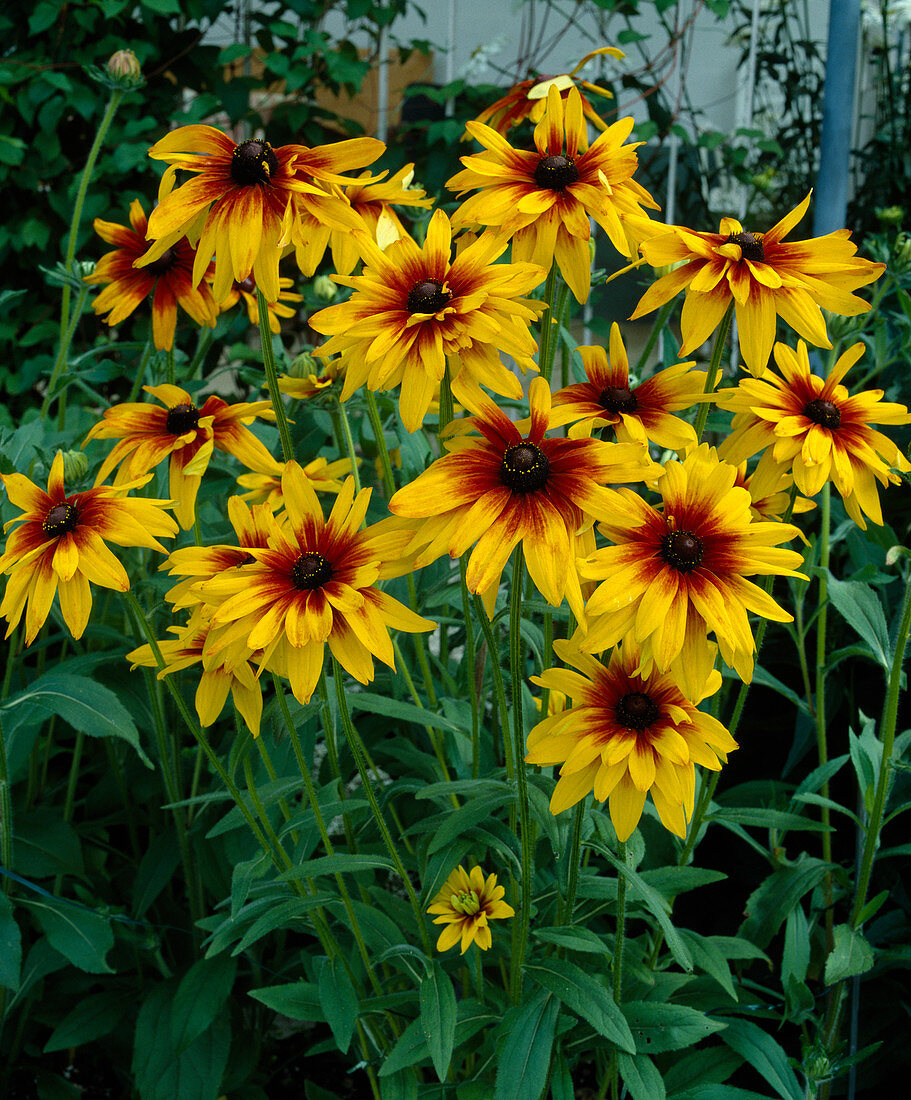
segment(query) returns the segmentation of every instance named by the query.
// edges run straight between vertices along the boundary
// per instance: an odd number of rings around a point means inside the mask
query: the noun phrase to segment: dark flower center
[[[252,275],[249,275],[241,281],[235,281],[234,285],[237,290],[241,292],[245,292],[252,295],[256,295],[256,284]]]
[[[841,413],[839,408],[830,401],[821,399],[813,399],[804,408],[804,415],[823,427],[829,429],[839,429],[841,422]]]
[[[674,531],[667,534],[663,540],[660,555],[670,566],[683,573],[689,572],[699,566],[703,557],[703,545],[701,540],[693,533],[686,531]]]
[[[579,174],[573,160],[561,154],[542,158],[535,169],[534,176],[535,181],[539,187],[557,191],[561,191],[578,180]]]
[[[634,412],[638,406],[637,398],[631,389],[626,387],[608,387],[601,392],[599,400],[604,409],[613,414]]]
[[[230,170],[233,180],[238,184],[244,186],[269,183],[278,166],[278,162],[272,147],[268,141],[255,139],[246,141],[237,146],[232,155]]]
[[[444,308],[449,302],[453,294],[439,282],[434,280],[426,280],[414,285],[408,294],[407,305],[409,312],[430,314],[435,313]]]
[[[507,449],[503,457],[501,472],[502,481],[512,490],[523,494],[539,490],[546,484],[550,471],[550,464],[546,455],[534,443],[524,442]]]
[[[761,238],[749,232],[745,231],[737,234],[730,234],[725,243],[734,243],[741,247],[742,258],[755,262],[764,262],[764,251]]]
[[[659,714],[659,706],[649,695],[641,692],[628,692],[618,701],[615,712],[618,723],[630,730],[642,731],[654,722]]]
[[[167,272],[171,267],[175,259],[174,248],[169,248],[156,260],[145,266],[145,270],[156,277],[160,276]]]
[[[292,579],[295,587],[301,590],[311,590],[322,587],[331,579],[333,572],[331,565],[322,555],[316,552],[309,552],[299,556],[292,569]]]
[[[199,411],[194,404],[182,404],[169,409],[166,421],[166,430],[172,435],[183,435],[198,428],[199,419]]]
[[[63,502],[54,505],[48,513],[42,525],[43,532],[47,535],[54,537],[59,537],[75,529],[78,523],[78,511],[73,505]]]

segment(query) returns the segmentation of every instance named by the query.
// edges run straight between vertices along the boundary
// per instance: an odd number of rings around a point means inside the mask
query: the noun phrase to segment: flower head
[[[556,87],[549,87],[547,109],[534,131],[535,151],[516,150],[496,130],[475,122],[466,123],[471,135],[485,147],[483,153],[461,158],[464,168],[446,183],[461,194],[478,188],[478,193],[461,204],[453,216],[453,226],[493,225],[504,238],[512,238],[512,261],[529,261],[549,270],[554,261],[578,301],[585,302],[591,289],[590,218],[598,222],[617,251],[630,258],[641,240],[656,230],[641,207],[658,208],[650,194],[632,179],[638,165],[636,144],[624,145],[633,125],[632,117],[615,122],[589,147],[579,91],[571,88],[565,105]]]
[[[130,205],[130,227],[96,218],[93,224],[96,232],[104,241],[115,246],[115,250],[104,255],[95,266],[94,272],[84,277],[86,283],[106,286],[93,301],[94,312],[99,315],[107,313],[106,324],[117,325],[130,316],[145,299],[152,295],[153,340],[159,351],[173,348],[178,303],[197,324],[214,327],[218,311],[207,283],[194,287],[192,275],[197,252],[186,239],[178,240],[153,263],[141,268],[134,267],[134,263],[149,247],[146,239],[147,217],[137,198]]]
[[[239,495],[240,499],[251,504],[265,502],[274,513],[284,506],[281,481],[285,467],[285,463],[279,463],[280,469],[276,474],[246,473],[237,477],[238,485],[247,491]],[[339,493],[343,486],[342,478],[352,473],[352,461],[347,457],[330,462],[321,456],[302,466],[303,473],[317,492]]]
[[[156,387],[142,387],[165,407],[142,403],[125,403],[106,410],[102,419],[89,432],[83,444],[94,438],[119,440],[98,471],[97,482],[103,481],[118,464],[123,464],[115,479],[115,484],[134,479],[151,470],[169,455],[170,494],[176,500],[175,513],[182,528],[189,529],[194,523],[196,495],[214,448],[232,454],[253,470],[270,473],[281,469],[264,446],[246,426],[256,417],[273,415],[268,401],[230,405],[219,397],[211,396],[198,408],[185,390],[166,383]]]
[[[62,453],[58,452],[52,462],[46,493],[19,472],[2,476],[9,500],[23,512],[5,525],[20,524],[9,536],[0,563],[0,573],[10,574],[0,611],[8,620],[7,638],[26,611],[26,645],[31,645],[50,612],[55,594],[59,594],[61,613],[73,637],[79,639],[86,628],[92,605],[91,583],[122,592],[129,590],[129,579],[121,563],[105,544],[110,541],[122,547],[139,546],[167,552],[154,536],[172,537],[178,531],[175,522],[165,512],[171,501],[126,497],[127,490],[150,479],[118,487],[102,486],[67,494],[64,486]]]
[[[473,942],[482,950],[488,950],[493,942],[488,921],[515,916],[515,910],[504,900],[505,888],[497,885],[497,875],[492,873],[486,879],[480,867],[476,866],[468,873],[460,866],[451,873],[443,887],[432,900],[427,912],[435,915],[433,923],[446,926],[440,934],[436,946],[439,951],[446,951],[461,940],[460,954],[464,954]]]
[[[628,638],[641,648],[643,672],[653,664],[664,673],[679,659],[681,681],[689,691],[695,687],[687,671],[696,667],[708,632],[714,632],[723,658],[746,681],[751,680],[755,645],[747,614],[752,611],[775,621],[789,622],[793,618],[747,576],[771,574],[800,577],[801,554],[778,546],[799,534],[791,524],[754,521],[749,492],[735,485],[737,468],[721,461],[705,443],[682,460],[668,462],[657,486],[663,498],[663,509],[657,509],[629,489],[603,491],[610,499],[609,516],[598,528],[616,544],[596,551],[578,565],[583,577],[601,582],[586,604],[590,628],[579,644],[587,652],[598,652]]]
[[[691,425],[672,414],[707,399],[704,393],[706,372],[692,370],[693,362],[677,364],[653,375],[636,386],[631,386],[627,356],[618,325],[614,323],[611,328],[609,356],[601,346],[583,346],[578,348],[587,378],[587,382],[570,385],[554,395],[554,425],[575,422],[568,432],[571,438],[591,434],[593,428],[610,427],[618,442],[655,443],[658,447],[681,450],[696,443],[695,431]]]
[[[574,805],[593,790],[596,801],[609,800],[609,812],[619,840],[626,841],[639,822],[646,797],[649,792],[663,826],[684,838],[694,805],[695,763],[717,771],[737,745],[726,729],[714,718],[698,709],[699,703],[719,690],[722,674],[704,663],[695,682],[687,689],[671,674],[640,670],[640,654],[636,643],[630,638],[612,651],[608,666],[564,640],[554,642],[556,654],[574,669],[551,669],[532,679],[535,684],[569,696],[573,704],[540,722],[529,733],[527,762],[538,765],[561,764],[560,775],[549,806],[555,815]]]
[[[738,463],[761,450],[765,453],[756,472],[770,466],[781,473],[790,470],[799,491],[813,497],[830,480],[842,496],[848,514],[862,528],[866,527],[864,515],[880,526],[883,522],[876,481],[885,486],[902,480],[893,470],[910,471],[911,465],[893,441],[869,426],[874,423],[899,425],[911,423],[911,416],[904,405],[882,401],[883,390],[867,390],[851,396],[841,380],[864,353],[864,344],[858,342],[841,355],[825,379],[812,373],[806,344],[801,340],[796,351],[779,342],[774,349],[781,376],[767,369],[756,378],[743,379],[737,388],[719,391],[719,405],[735,412],[733,431],[718,451],[728,461]]]
[[[679,354],[690,355],[716,330],[732,300],[735,304],[741,354],[750,372],[756,373],[767,366],[776,334],[776,316],[816,346],[831,348],[822,309],[847,317],[868,311],[871,305],[851,292],[877,279],[886,265],[858,258],[848,230],[839,230],[819,238],[790,242],[782,240],[805,215],[810,200],[810,195],[767,232],[748,231],[734,218],[722,218],[719,233],[701,233],[673,225],[642,243],[642,253],[652,266],[678,265],[646,291],[630,319],[636,319],[656,309],[686,288],[681,320],[683,342]]]
[[[169,165],[161,182],[159,205],[149,218],[148,236],[154,243],[139,263],[153,264],[180,238],[187,235],[198,248],[192,283],[198,284],[213,253],[215,257],[214,297],[221,302],[227,295],[233,282],[242,282],[252,273],[268,302],[278,301],[280,291],[278,265],[284,243],[290,239],[296,215],[305,210],[325,222],[355,231],[360,223],[342,198],[327,193],[323,186],[348,182],[339,172],[368,165],[383,151],[382,143],[367,136],[311,149],[298,144],[275,147],[263,137],[238,143],[211,126],[193,125],[177,128],[155,144],[148,155]],[[194,177],[173,190],[177,169],[194,173]]]
[[[453,392],[459,402],[479,391],[479,382],[507,396],[521,397],[521,383],[500,361],[498,350],[512,356],[523,369],[537,369],[532,357],[537,347],[526,326],[542,312],[544,305],[521,297],[542,281],[545,272],[529,263],[494,264],[507,245],[488,234],[451,256],[451,227],[446,214],[438,210],[431,220],[423,249],[407,236],[391,243],[384,252],[365,236],[359,238],[366,262],[361,277],[336,276],[336,281],[355,290],[349,301],[326,308],[309,318],[312,328],[331,337],[318,351],[324,357],[340,353],[345,376],[343,400],[365,383],[371,391],[391,389],[401,383],[399,409],[406,431],[417,432],[443,377],[447,361],[451,367]]]
[[[610,443],[589,439],[544,438],[551,421],[551,397],[547,381],[535,377],[530,390],[531,419],[528,424],[515,424],[488,398],[473,406],[476,415],[458,426],[476,429],[481,438],[461,433],[447,444],[451,453],[437,460],[429,469],[394,495],[389,506],[394,515],[423,522],[416,524],[412,549],[419,549],[416,566],[425,565],[446,552],[457,558],[476,542],[468,562],[467,581],[470,591],[495,594],[502,571],[513,548],[521,541],[529,573],[545,600],[558,606],[565,595],[578,619],[584,618],[579,580],[572,566],[578,533],[595,519],[609,516],[611,498],[601,486],[644,479],[660,471],[640,445]]]
[[[251,274],[241,282],[234,282],[224,300],[218,304],[219,312],[227,312],[243,299],[251,326],[259,326],[259,312],[255,280]],[[287,304],[303,302],[303,295],[292,291],[293,281],[289,278],[279,277],[280,292],[277,301],[267,303],[269,325],[270,331],[274,334],[280,334],[280,318],[291,318],[296,311]]]

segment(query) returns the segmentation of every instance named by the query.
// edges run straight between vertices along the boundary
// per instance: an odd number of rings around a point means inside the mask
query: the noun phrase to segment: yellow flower
[[[630,637],[613,651],[606,666],[568,641],[554,641],[556,656],[575,669],[551,669],[531,679],[538,685],[569,696],[573,705],[544,719],[529,732],[527,762],[538,765],[563,765],[549,806],[555,815],[574,805],[593,790],[596,801],[609,800],[610,815],[620,842],[628,839],[639,822],[646,797],[649,792],[663,826],[683,838],[693,811],[696,763],[717,771],[737,744],[719,721],[698,709],[698,703],[719,691],[722,677],[707,661],[691,688],[683,687],[672,674],[641,670],[639,648]]]
[[[220,312],[226,312],[234,307],[242,299],[245,304],[250,324],[257,327],[259,323],[259,313],[255,279],[251,275],[239,282],[233,282],[228,294],[218,305]],[[294,316],[295,310],[285,303],[300,303],[304,296],[289,289],[294,285],[290,278],[279,277],[280,292],[276,301],[267,303],[270,332],[280,334],[280,318],[288,318]]]
[[[127,490],[149,481],[149,477],[119,487],[99,486],[66,495],[64,484],[62,452],[56,454],[49,473],[47,493],[19,473],[1,475],[10,501],[23,512],[5,525],[20,524],[9,536],[0,563],[0,573],[10,574],[0,611],[9,620],[8,637],[26,611],[26,645],[30,645],[47,619],[55,594],[59,594],[61,613],[73,637],[80,639],[87,625],[92,605],[90,582],[122,593],[130,589],[129,579],[122,565],[106,545],[108,541],[124,547],[139,546],[167,552],[154,536],[173,537],[178,527],[164,511],[172,501],[126,497]]]
[[[814,497],[829,480],[841,494],[848,515],[865,530],[864,514],[881,526],[883,521],[876,484],[899,484],[901,479],[891,468],[907,472],[911,465],[893,441],[869,426],[873,423],[900,425],[911,423],[911,416],[904,405],[882,401],[883,390],[862,391],[851,396],[841,380],[864,353],[864,344],[858,342],[841,355],[825,380],[811,372],[806,343],[800,341],[796,352],[782,343],[775,344],[775,358],[782,376],[765,369],[757,378],[743,379],[737,388],[718,393],[719,406],[735,411],[733,431],[719,449],[720,456],[735,464],[764,449],[757,473],[771,463],[778,471],[791,471],[799,491]]]
[[[497,885],[497,875],[492,873],[485,879],[483,871],[476,865],[469,874],[460,866],[449,875],[445,884],[432,900],[427,912],[435,915],[433,923],[445,926],[437,941],[437,951],[446,951],[461,940],[460,954],[464,954],[473,941],[482,950],[488,950],[492,942],[489,920],[513,917],[515,910],[503,900],[505,888]]]
[[[858,258],[848,230],[839,230],[819,238],[790,242],[782,240],[801,221],[811,200],[809,196],[767,232],[746,231],[734,218],[722,218],[719,233],[703,233],[671,225],[642,243],[642,254],[654,268],[678,264],[646,291],[632,315],[631,321],[657,309],[686,288],[681,320],[683,341],[679,355],[690,355],[717,329],[730,302],[735,304],[741,354],[750,372],[757,373],[767,365],[775,339],[777,316],[813,345],[830,348],[822,309],[847,317],[868,311],[871,305],[850,292],[877,279],[886,265]]]
[[[251,504],[266,502],[273,513],[284,506],[281,481],[286,464],[281,463],[279,472],[272,474],[248,473],[240,475],[237,479],[239,485],[248,491],[239,495],[240,499]],[[352,472],[352,463],[348,457],[329,462],[324,458],[316,458],[302,467],[303,473],[317,492],[339,493],[344,485],[340,479]]]

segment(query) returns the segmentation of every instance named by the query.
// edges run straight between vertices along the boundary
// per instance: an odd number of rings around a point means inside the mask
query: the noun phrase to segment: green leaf
[[[804,895],[820,883],[828,870],[829,865],[804,853],[801,859],[790,866],[780,868],[771,875],[750,895],[746,905],[747,918],[739,931],[742,937],[751,941],[762,949],[767,947],[787,915]]]
[[[539,985],[551,992],[580,1018],[615,1045],[631,1054],[636,1052],[636,1045],[624,1015],[617,1006],[606,984],[568,960],[550,959],[543,962],[525,965],[525,970]]]
[[[170,1012],[171,1028],[171,1040],[175,1051],[179,1054],[185,1051],[213,1022],[218,1016],[233,987],[237,964],[235,959],[223,955],[196,961],[183,976],[173,999]]]
[[[249,995],[277,1013],[287,1016],[292,1019],[313,1022],[326,1022],[320,1003],[316,984],[301,981],[282,985],[266,987],[249,991]]]
[[[512,792],[502,792],[479,796],[464,803],[456,810],[450,810],[440,828],[435,833],[428,847],[428,854],[432,855],[456,838],[464,834],[468,829],[490,817],[493,811],[514,800],[516,795]]]
[[[24,898],[22,902],[34,910],[36,918],[52,947],[78,968],[90,973],[114,973],[113,969],[106,963],[105,956],[113,945],[114,939],[109,920],[90,910],[81,907]]]
[[[450,1065],[455,1038],[456,1016],[456,998],[452,983],[438,962],[434,961],[430,974],[421,980],[419,990],[421,1026],[425,1036],[435,1070],[440,1081],[445,1081]]]
[[[782,1047],[760,1027],[750,1021],[732,1018],[727,1021],[728,1025],[721,1037],[724,1042],[745,1059],[776,1092],[784,1100],[803,1100],[806,1091],[801,1087]]]
[[[846,924],[840,924],[834,928],[834,946],[825,963],[825,983],[830,986],[843,979],[864,973],[874,966],[874,956],[873,949],[863,935]]]
[[[0,985],[15,992],[19,987],[22,956],[21,933],[13,913],[13,907],[6,894],[0,892]]]
[[[559,1001],[547,991],[539,990],[522,1004],[507,1011],[498,1030],[498,1056],[494,1100],[539,1100],[546,1080],[554,1040]]]
[[[650,1058],[642,1054],[631,1055],[621,1051],[618,1055],[618,1063],[620,1075],[633,1100],[665,1100],[666,1090],[660,1073]]]
[[[27,703],[38,706],[50,713],[57,715],[78,731],[96,737],[115,737],[127,741],[136,751],[143,763],[152,768],[151,762],[141,747],[138,731],[130,715],[113,691],[87,677],[51,672],[38,677],[27,688],[8,699],[3,709]]]
[[[725,1028],[725,1024],[710,1018],[704,1013],[689,1006],[656,1002],[628,1001],[620,1006],[632,1032],[638,1053],[656,1054],[688,1047]]]
[[[140,862],[133,885],[133,903],[132,912],[138,918],[142,918],[160,893],[170,880],[180,861],[179,845],[174,830],[170,828],[160,833],[151,840]]]
[[[720,946],[710,937],[706,937],[689,930],[679,929],[679,933],[691,954],[696,965],[716,980],[725,992],[736,1002],[738,998],[728,962]]]
[[[826,827],[822,823],[795,813],[758,807],[745,807],[721,806],[704,816],[707,821],[712,820],[721,824],[731,823],[743,826],[784,831],[796,830],[811,831],[831,831],[831,827]]]
[[[360,1010],[357,993],[346,970],[337,957],[323,960],[319,974],[317,987],[320,1006],[333,1034],[337,1046],[343,1053],[347,1052]]]
[[[869,646],[875,660],[888,671],[891,665],[891,646],[888,627],[882,605],[876,592],[870,585],[857,581],[840,581],[828,571],[828,592],[829,598],[838,611]]]
[[[62,819],[59,812],[49,807],[41,807],[31,813],[16,815],[13,822],[14,834],[15,865],[17,872],[26,877],[44,878],[59,874],[81,877],[84,873],[83,856],[78,836],[70,824]]]
[[[368,692],[352,692],[348,697],[352,710],[360,710],[418,724],[427,727],[456,733],[460,731],[458,726],[434,710],[418,707],[408,703]]]
[[[602,937],[588,929],[581,927],[566,926],[561,927],[532,929],[532,934],[537,938],[569,950],[587,953],[611,955],[611,949]]]
[[[307,861],[290,869],[279,876],[284,881],[294,880],[338,873],[355,873],[378,869],[395,870],[394,865],[389,857],[357,854],[341,853],[330,856],[321,857]]]
[[[889,897],[889,890],[883,890],[872,899],[865,904],[858,915],[857,926],[862,927],[864,923],[871,919]]]
[[[123,995],[106,992],[86,997],[80,1000],[72,1011],[68,1013],[55,1029],[43,1049],[45,1054],[78,1046],[110,1034],[124,1018],[129,1006]]]
[[[398,1039],[378,1072],[378,1076],[381,1080],[395,1075],[404,1070],[425,1060],[430,1057],[429,1045],[424,1032],[421,1019],[416,1019],[409,1024]],[[498,1017],[490,1012],[476,1000],[468,999],[457,1002],[457,1018],[454,1043],[456,1047],[466,1042],[482,1029],[498,1021]]]

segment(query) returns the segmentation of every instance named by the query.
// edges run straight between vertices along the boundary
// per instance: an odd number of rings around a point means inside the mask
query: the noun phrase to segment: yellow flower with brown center
[[[851,292],[876,280],[885,269],[885,265],[858,258],[848,230],[839,230],[821,237],[800,241],[782,240],[802,220],[810,202],[810,195],[767,232],[749,231],[733,218],[722,218],[718,233],[703,233],[671,225],[642,243],[642,254],[654,268],[678,264],[645,292],[630,320],[644,316],[686,290],[681,319],[682,344],[679,355],[690,355],[715,331],[731,301],[735,304],[740,350],[748,369],[755,374],[767,366],[776,337],[776,316],[815,346],[831,348],[822,309],[845,317],[867,312],[871,305]]]
[[[214,658],[204,653],[211,625],[198,607],[187,624],[168,628],[169,632],[176,635],[175,639],[159,640],[158,645],[166,664],[158,673],[158,678],[199,664],[203,666],[195,696],[195,705],[201,726],[208,727],[219,718],[230,691],[235,707],[254,737],[259,736],[263,705],[261,687],[249,659],[225,661],[223,657]],[[125,655],[132,666],[157,667],[157,662],[148,643]]]
[[[488,950],[493,942],[489,922],[494,919],[503,919],[515,916],[515,910],[503,900],[506,888],[497,885],[497,875],[492,873],[485,878],[482,868],[476,866],[468,873],[460,865],[449,876],[446,882],[432,900],[427,912],[434,915],[434,924],[445,925],[437,941],[437,951],[445,951],[461,941],[460,954],[464,955],[470,945],[475,942],[481,950]]]
[[[848,515],[864,530],[866,526],[864,515],[880,526],[883,522],[876,481],[885,486],[901,483],[893,468],[907,473],[911,465],[893,441],[869,426],[874,423],[900,425],[911,423],[911,416],[904,405],[882,401],[883,390],[870,390],[851,395],[841,381],[863,354],[865,344],[858,342],[841,355],[825,379],[812,373],[806,344],[801,340],[796,351],[781,343],[775,344],[775,358],[782,375],[766,370],[756,378],[743,379],[737,388],[718,392],[719,405],[734,412],[733,430],[718,451],[728,461],[738,463],[761,450],[765,452],[759,464],[764,470],[771,462],[778,471],[790,471],[800,492],[814,497],[829,480],[841,494]]]
[[[174,509],[181,527],[186,530],[193,526],[197,492],[214,448],[232,454],[252,470],[269,473],[277,471],[280,466],[247,426],[257,417],[275,417],[269,401],[230,405],[213,394],[198,408],[188,393],[177,386],[165,384],[143,389],[163,404],[163,408],[147,403],[124,403],[105,410],[103,417],[87,434],[83,446],[92,438],[118,440],[98,472],[96,483],[103,481],[118,464],[123,463],[115,479],[115,484],[134,479],[151,470],[169,455],[169,490],[176,503]]]
[[[281,482],[285,464],[280,463],[281,471],[276,474],[245,473],[236,478],[239,485],[248,491],[240,494],[240,499],[251,504],[266,502],[273,513],[284,506]],[[350,458],[337,459],[331,462],[319,457],[302,466],[302,471],[317,492],[339,493],[343,486],[342,478],[352,473],[352,463]]]
[[[618,442],[654,443],[661,448],[680,450],[697,443],[692,425],[672,414],[709,399],[704,394],[706,372],[692,370],[693,362],[677,364],[656,373],[635,386],[630,383],[628,359],[618,325],[613,323],[610,336],[610,356],[601,346],[582,346],[578,348],[587,378],[587,382],[573,384],[554,394],[553,425],[572,424],[568,434],[573,438],[590,435],[593,429],[609,427]]]
[[[597,801],[609,800],[609,812],[619,840],[627,841],[639,822],[648,793],[664,827],[683,838],[694,807],[695,764],[717,771],[737,745],[720,721],[698,709],[698,704],[718,691],[722,678],[709,662],[688,689],[671,674],[640,670],[640,650],[631,638],[613,650],[607,665],[580,651],[572,642],[556,640],[553,649],[571,669],[551,669],[531,678],[535,684],[568,695],[572,705],[542,721],[528,733],[528,764],[562,766],[549,808],[557,815],[593,792]]]
[[[312,328],[331,337],[317,352],[324,357],[340,354],[345,377],[343,401],[364,384],[372,391],[391,389],[401,384],[399,411],[406,431],[417,432],[442,380],[448,362],[451,369],[453,395],[463,404],[483,384],[505,396],[520,398],[523,392],[517,376],[502,364],[498,351],[511,355],[523,370],[537,369],[532,357],[537,348],[527,326],[539,316],[545,305],[521,297],[542,281],[545,272],[530,263],[494,264],[507,245],[488,234],[451,256],[451,226],[445,212],[437,211],[431,220],[423,249],[408,237],[392,242],[384,252],[364,235],[359,240],[366,261],[362,276],[336,276],[335,281],[354,289],[350,300],[324,309],[310,318]]]
[[[355,231],[359,223],[343,199],[327,193],[324,187],[348,182],[340,172],[370,164],[384,149],[382,142],[365,137],[314,148],[297,145],[274,147],[266,138],[251,139],[238,144],[222,132],[206,124],[179,127],[154,144],[148,156],[168,163],[159,192],[160,203],[149,218],[148,237],[154,242],[140,262],[144,266],[155,262],[184,235],[198,248],[193,274],[194,285],[199,283],[211,257],[215,255],[214,299],[223,301],[233,282],[241,282],[252,273],[268,302],[278,301],[280,290],[278,263],[298,212],[308,211],[325,222]],[[177,169],[194,173],[194,177],[173,190]]]
[[[527,79],[516,84],[504,96],[488,107],[477,116],[474,122],[487,125],[503,135],[527,118],[536,124],[543,115],[550,87],[555,87],[565,102],[566,94],[571,88],[584,89],[603,98],[613,98],[610,91],[586,80],[576,78],[576,74],[595,56],[608,54],[617,59],[623,59],[626,54],[614,47],[602,47],[587,53],[569,73]],[[579,90],[582,109],[585,118],[603,132],[607,125],[583,93]],[[471,135],[466,133],[461,140],[469,140]]]
[[[467,583],[470,590],[494,598],[507,558],[521,541],[530,576],[545,599],[556,607],[565,596],[578,619],[584,619],[581,588],[573,565],[577,536],[596,519],[609,517],[613,494],[607,494],[603,485],[641,480],[661,472],[640,445],[610,443],[589,439],[544,438],[551,423],[551,394],[546,380],[535,377],[530,388],[531,419],[527,425],[513,423],[488,397],[472,407],[477,415],[459,424],[460,433],[446,444],[450,452],[394,495],[388,507],[397,516],[417,522],[410,550],[418,550],[415,566],[424,566],[446,552],[455,559],[476,543],[468,562]],[[466,435],[468,428],[475,428],[481,437]]]
[[[601,582],[587,602],[588,630],[580,645],[586,652],[599,652],[627,639],[641,647],[643,672],[653,665],[663,673],[679,658],[681,681],[690,690],[696,686],[687,679],[687,671],[700,665],[699,655],[708,632],[714,632],[723,658],[747,683],[752,677],[755,644],[748,620],[749,611],[782,623],[793,618],[748,577],[756,575],[800,576],[801,554],[779,546],[799,534],[791,524],[754,521],[749,492],[735,485],[737,468],[719,460],[714,450],[703,444],[681,461],[669,461],[656,486],[663,499],[663,509],[657,509],[629,489],[603,491],[609,499],[609,515],[598,527],[615,545],[600,549],[578,564],[582,577]]]
[[[255,279],[251,275],[242,281],[233,283],[225,299],[218,304],[219,311],[223,313],[233,308],[243,299],[251,326],[259,326],[259,313]],[[299,303],[303,301],[303,295],[292,291],[293,281],[289,278],[279,277],[280,292],[277,301],[267,303],[269,326],[271,332],[277,335],[281,332],[280,319],[294,317],[295,310],[286,303]]]
[[[115,250],[107,253],[98,261],[92,274],[84,277],[85,283],[105,286],[93,302],[93,310],[98,315],[109,313],[104,319],[109,326],[119,324],[134,312],[143,301],[152,296],[152,327],[154,344],[159,351],[173,348],[178,304],[200,326],[214,327],[218,311],[207,283],[195,288],[192,277],[197,252],[186,239],[178,240],[154,262],[138,269],[133,263],[146,252],[148,245],[146,238],[147,218],[139,199],[130,204],[130,227],[96,218],[93,223],[96,233],[106,242],[115,246]]]
[[[287,678],[298,701],[308,702],[319,680],[326,644],[343,667],[362,684],[373,680],[375,657],[394,669],[394,652],[388,628],[416,632],[430,630],[436,624],[417,615],[376,586],[376,581],[402,573],[401,558],[410,533],[396,530],[388,520],[360,531],[372,491],[366,488],[355,496],[352,479],[347,481],[326,520],[313,488],[294,461],[287,463],[281,482],[287,517],[281,529],[271,515],[262,517],[268,532],[266,548],[249,547],[250,562],[214,576],[197,588],[203,599],[215,606],[211,616],[213,627],[225,627],[209,644],[208,652],[215,655],[234,643],[263,652],[262,666]]]
[[[549,88],[546,112],[534,130],[535,151],[516,149],[493,128],[468,121],[467,130],[485,148],[482,153],[460,158],[465,168],[447,181],[447,187],[462,194],[478,188],[478,193],[461,204],[453,216],[453,226],[494,226],[503,238],[512,238],[512,261],[529,261],[549,270],[554,261],[579,303],[589,298],[591,270],[590,217],[600,225],[616,250],[628,258],[634,255],[641,240],[656,230],[642,207],[659,208],[647,191],[632,178],[638,166],[636,144],[624,145],[633,125],[632,117],[615,122],[589,146],[579,91],[571,88],[565,106],[556,87]]]
[[[61,614],[74,639],[82,637],[92,608],[91,583],[125,593],[130,588],[128,574],[105,542],[167,551],[154,536],[173,537],[178,527],[165,511],[172,501],[126,497],[127,490],[145,483],[149,478],[120,487],[100,486],[67,494],[65,490],[62,451],[53,459],[46,493],[21,473],[1,475],[9,500],[23,512],[4,526],[19,525],[9,536],[0,563],[0,572],[9,576],[0,611],[8,621],[7,638],[26,612],[25,644],[30,646],[49,615],[55,594],[59,595]]]

